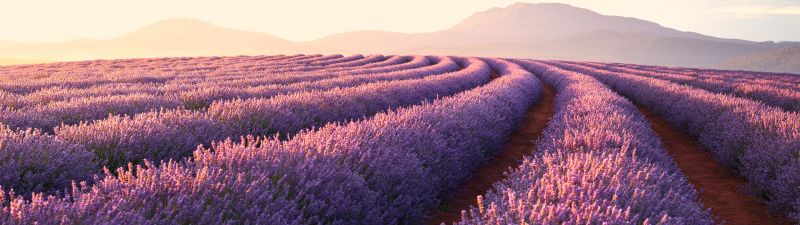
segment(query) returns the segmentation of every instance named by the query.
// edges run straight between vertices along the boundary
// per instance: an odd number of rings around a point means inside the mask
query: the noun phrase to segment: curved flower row
[[[536,77],[513,64],[498,60],[485,60],[502,75],[485,86],[423,105],[380,114],[368,120],[343,124],[330,124],[318,130],[302,132],[286,142],[275,139],[259,140],[245,137],[240,144],[228,141],[215,144],[213,149],[197,149],[192,160],[164,163],[159,166],[148,164],[118,171],[118,176],[109,175],[91,187],[78,188],[69,198],[58,198],[35,195],[31,201],[8,195],[0,195],[3,206],[0,221],[11,224],[36,222],[46,224],[52,223],[99,224],[116,222],[165,224],[186,223],[215,224],[232,223],[279,224],[392,224],[421,222],[426,208],[434,206],[437,198],[465,179],[474,168],[495,152],[521,119],[529,105],[537,98],[540,87]]]
[[[370,69],[381,67],[397,70],[418,67],[427,62],[423,57],[417,57],[409,62],[408,57],[374,55],[367,57],[356,55],[344,57],[340,55],[310,55],[312,56],[288,57],[277,56],[269,57],[215,57],[139,59],[129,60],[98,60],[92,61],[0,67],[0,90],[18,95],[20,102],[31,104],[42,104],[50,101],[40,102],[27,98],[26,95],[42,91],[39,95],[72,89],[76,91],[106,85],[134,85],[142,83],[174,89],[176,85],[190,85],[204,82],[231,85],[255,85],[268,83],[272,80],[277,81],[271,83],[288,82],[279,75],[298,76],[291,79],[303,79],[307,80],[325,78],[321,73],[352,74],[365,74]],[[51,100],[63,100],[72,96],[67,95],[56,98]],[[316,76],[304,77],[303,74]]]
[[[537,62],[517,61],[554,86],[558,93],[556,101],[556,112],[542,136],[537,143],[537,151],[531,156],[527,156],[521,166],[508,174],[506,179],[496,184],[493,189],[479,198],[479,205],[463,215],[461,224],[697,224],[713,224],[709,213],[697,201],[697,194],[663,148],[658,137],[650,127],[647,121],[629,101],[615,94],[597,80],[585,75],[566,71]]]
[[[666,74],[659,71],[651,67],[639,69],[633,69],[622,67],[600,67],[582,64],[577,65],[589,66],[595,69],[645,76],[674,82],[706,90],[714,93],[729,94],[736,96],[757,100],[763,102],[768,105],[779,107],[792,111],[800,111],[800,86],[791,87],[787,87],[785,82],[775,81],[771,80],[769,76],[761,77],[751,74],[740,72],[731,72],[724,74],[719,74],[709,73],[702,71],[692,73]]]
[[[141,114],[131,117],[119,116],[80,125],[58,127],[55,131],[57,138],[84,145],[99,156],[109,168],[116,168],[130,162],[138,162],[145,159],[158,162],[167,159],[179,159],[188,155],[198,145],[206,145],[216,140],[243,135],[272,135],[276,134],[289,135],[310,127],[323,125],[329,122],[344,121],[372,115],[381,111],[415,104],[441,96],[448,96],[487,82],[489,75],[489,68],[485,63],[472,59],[466,69],[456,72],[440,74],[449,70],[433,70],[418,79],[373,83],[347,88],[313,92],[305,92],[266,99],[234,100],[214,105],[206,112],[195,112],[184,110],[173,110]]]
[[[795,89],[800,88],[800,78],[795,74],[749,71],[726,70],[690,68],[651,66],[647,65],[621,64],[617,63],[618,66],[627,68],[638,69],[645,69],[652,70],[664,73],[674,73],[687,74],[701,76],[709,75],[710,76],[728,76],[743,81],[752,80],[749,82],[754,82],[774,85],[778,87],[795,88]]]
[[[3,92],[3,106],[9,106],[16,109],[59,101],[64,101],[77,98],[135,94],[164,95],[214,87],[219,84],[244,88],[261,86],[256,81],[265,74],[243,74],[239,76],[226,72],[219,72],[214,74],[206,74],[196,77],[183,77],[163,83],[116,83],[97,85],[85,88],[55,87],[47,88],[23,95],[18,95],[11,93]],[[346,71],[333,71],[340,73],[346,73],[350,75],[365,74],[374,74],[375,67],[382,67],[387,70],[381,72],[397,71],[422,67],[431,65],[427,57],[394,56],[385,61],[356,67],[339,68]],[[223,84],[219,81],[231,81]]]
[[[66,101],[59,101],[16,110],[12,109],[0,110],[0,120],[12,127],[19,128],[36,128],[48,131],[61,124],[71,125],[86,121],[91,121],[106,118],[110,115],[133,115],[159,109],[174,109],[179,108],[198,109],[206,107],[215,101],[239,98],[261,98],[296,92],[312,90],[325,90],[337,87],[350,87],[379,81],[416,78],[427,75],[455,70],[459,67],[455,62],[448,58],[433,65],[411,69],[378,74],[362,74],[333,77],[329,75],[320,75],[321,80],[312,80],[284,85],[276,84],[250,87],[212,86],[195,85],[192,90],[176,91],[174,86],[169,88],[176,93],[161,89],[162,94],[143,94],[137,93],[122,95],[108,95],[78,98],[73,98]],[[185,85],[186,89],[193,86]],[[114,92],[112,89],[104,92]]]
[[[785,212],[800,222],[800,114],[769,106],[759,102],[727,95],[713,93],[700,89],[652,78],[592,69],[593,68],[559,64],[561,67],[581,72],[590,75],[607,84],[616,91],[662,116],[670,123],[697,138],[698,143],[706,147],[717,161],[733,169],[749,180],[751,191],[777,209]]]
[[[17,94],[24,94],[45,88],[58,87],[84,88],[102,84],[121,83],[152,82],[162,83],[178,77],[198,77],[214,71],[229,72],[239,72],[239,74],[251,74],[259,68],[273,68],[287,66],[300,67],[304,64],[296,63],[305,60],[315,61],[330,56],[316,55],[299,55],[290,57],[249,57],[263,60],[255,62],[261,63],[266,60],[265,64],[254,69],[248,64],[236,66],[236,63],[227,63],[226,61],[237,57],[228,57],[164,58],[117,60],[99,60],[76,62],[53,63],[38,65],[25,65],[4,67],[0,68],[3,82],[0,83],[0,89]]]
[[[416,79],[377,82],[351,88],[334,89],[327,91],[317,91],[313,88],[308,88],[303,92],[266,99],[256,98],[218,102],[209,107],[207,112],[210,116],[219,120],[233,128],[236,136],[249,134],[259,136],[280,133],[291,134],[308,127],[320,127],[329,122],[354,119],[386,110],[392,110],[398,107],[411,105],[430,100],[439,96],[447,96],[479,86],[488,82],[491,70],[483,61],[476,59],[461,60],[466,67],[460,71],[448,72],[450,68],[433,69],[419,74],[427,76]]]
[[[314,126],[322,126],[328,122],[343,121],[369,116],[379,112],[416,104],[442,96],[448,96],[488,82],[490,72],[487,64],[477,59],[460,60],[467,68],[454,72],[447,72],[458,67],[453,59],[447,58],[441,61],[449,61],[451,66],[439,67],[430,67],[426,70],[415,73],[397,74],[396,79],[417,78],[413,79],[371,83],[348,88],[341,88],[325,91],[304,92],[267,99],[237,100],[213,106],[208,112],[177,109],[139,114],[134,116],[113,116],[107,119],[70,126],[60,126],[55,129],[55,137],[68,143],[84,146],[86,150],[95,154],[97,160],[82,160],[71,162],[76,165],[93,164],[98,168],[104,166],[114,169],[129,163],[138,163],[145,159],[157,162],[163,160],[185,158],[199,145],[207,145],[214,141],[242,135],[271,135],[278,134],[289,135]],[[3,183],[9,188],[16,188],[17,183]],[[86,177],[63,177],[64,181]],[[330,88],[336,87],[337,83],[330,83]],[[18,191],[18,193],[26,195],[30,193]]]
[[[72,180],[80,180],[87,179],[97,172],[97,166],[93,164],[94,155],[86,150],[81,146],[62,141],[40,131],[31,129],[15,131],[5,126],[0,126],[0,186],[9,185],[14,188],[17,193],[23,193],[61,191],[70,186]]]

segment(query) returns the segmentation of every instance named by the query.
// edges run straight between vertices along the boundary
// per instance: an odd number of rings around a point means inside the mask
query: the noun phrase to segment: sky
[[[527,1],[517,0],[406,0],[402,1],[358,0],[295,0],[291,1],[261,0],[232,0],[218,1],[196,0],[139,0],[133,1],[111,0],[0,0],[0,40],[10,40],[26,42],[53,42],[84,38],[106,39],[121,35],[160,20],[179,17],[200,19],[220,26],[265,33],[294,41],[306,41],[341,32],[367,29],[413,33],[435,31],[449,28],[473,13],[495,7],[504,7],[516,2],[561,2],[588,9],[604,14],[634,17],[655,22],[667,27],[725,38],[735,38],[758,41],[800,41],[800,0],[734,0],[730,1],[716,0],[602,0]]]

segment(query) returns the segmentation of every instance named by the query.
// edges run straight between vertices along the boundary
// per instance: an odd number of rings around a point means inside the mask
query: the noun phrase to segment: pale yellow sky
[[[177,17],[185,17],[203,20],[225,27],[262,32],[295,41],[311,40],[335,33],[355,30],[370,29],[404,32],[422,32],[446,29],[475,12],[494,7],[504,7],[518,1],[512,0],[440,0],[436,1],[422,0],[389,1],[363,0],[312,1],[308,0],[280,1],[269,0],[263,1],[237,0],[216,1],[194,0],[139,0],[133,1],[109,0],[0,0],[0,40],[13,40],[29,42],[49,42],[83,38],[105,39],[123,34],[159,20]],[[589,9],[604,14],[635,17],[656,22],[668,27],[722,37],[756,40],[800,40],[800,0],[730,0],[567,0],[562,1],[523,1],[528,2],[562,2]]]

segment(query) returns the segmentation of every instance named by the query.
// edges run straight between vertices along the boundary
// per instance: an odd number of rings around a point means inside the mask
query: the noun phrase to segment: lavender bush
[[[590,66],[596,69],[638,75],[672,81],[677,83],[699,88],[715,93],[729,94],[735,96],[757,100],[769,105],[783,108],[792,111],[800,111],[800,86],[796,85],[790,85],[790,82],[775,80],[775,76],[781,76],[778,74],[768,74],[756,72],[730,71],[726,71],[724,74],[716,73],[712,70],[694,70],[690,72],[666,73],[658,67],[645,67],[638,69],[634,69],[623,67],[614,67],[609,65],[597,66],[593,66],[585,64],[577,64],[579,65]]]
[[[207,85],[199,84],[189,85],[183,82],[182,86],[170,85],[158,85],[154,90],[153,86],[108,84],[84,89],[74,88],[50,88],[23,96],[16,96],[12,94],[3,95],[6,108],[0,114],[0,120],[14,128],[36,128],[51,132],[53,128],[61,124],[71,125],[106,118],[110,115],[131,115],[161,109],[174,109],[184,107],[191,109],[205,108],[214,101],[242,98],[270,97],[275,95],[314,90],[326,90],[338,87],[350,87],[378,81],[415,78],[455,70],[459,67],[452,59],[446,58],[431,66],[378,74],[371,73],[374,68],[358,72],[348,72],[346,76],[333,77],[321,74],[298,83],[287,85],[276,84],[263,86],[247,86],[260,84],[249,80],[247,85],[239,86],[215,82]],[[419,62],[425,65],[429,60],[423,57]],[[31,106],[22,108],[20,101]],[[291,77],[294,75],[288,74],[281,77]],[[343,57],[349,60],[354,58]]]
[[[391,110],[395,108],[415,104],[441,96],[448,96],[464,90],[471,89],[488,81],[490,72],[488,65],[478,59],[469,59],[464,63],[468,65],[465,69],[455,72],[448,72],[450,68],[444,67],[437,70],[433,69],[421,72],[424,78],[416,79],[373,83],[366,85],[327,91],[310,91],[267,99],[253,99],[219,102],[212,105],[208,110],[208,114],[235,129],[236,135],[271,135],[277,133],[291,134],[309,127],[320,127],[330,122],[348,120],[371,115],[384,110]],[[430,74],[438,74],[433,76],[425,76]]]
[[[799,88],[790,77],[774,74],[763,80],[750,73],[619,64],[516,61],[435,56],[329,55],[283,55],[269,56],[199,57],[105,60],[0,67],[0,119],[23,130],[0,129],[0,213],[1,224],[419,224],[440,199],[450,196],[478,167],[496,154],[542,90],[538,79],[528,69],[555,86],[559,91],[556,115],[538,146],[542,148],[480,200],[481,204],[464,215],[464,223],[618,223],[711,224],[707,210],[697,203],[695,190],[686,182],[638,110],[587,74],[665,117],[674,125],[692,132],[719,159],[749,178],[754,192],[797,219],[800,205],[797,115],[747,99],[717,94],[665,81],[670,79],[721,93],[748,92],[751,99],[771,98],[761,90]],[[614,73],[617,69],[641,74]],[[42,127],[44,132],[23,127]],[[734,87],[724,82],[741,83]]]
[[[137,163],[145,159],[157,160],[178,159],[190,155],[191,150],[200,145],[206,145],[216,140],[221,140],[230,136],[230,131],[218,121],[202,113],[183,110],[168,110],[129,116],[116,116],[103,120],[71,126],[62,126],[55,129],[56,137],[69,143],[74,143],[82,145],[95,154],[104,165],[112,169],[125,165],[130,162]]]
[[[696,192],[680,172],[645,119],[632,104],[590,77],[533,62],[518,61],[554,86],[558,92],[556,103],[556,112],[542,136],[537,143],[538,148],[534,155],[526,157],[520,167],[508,173],[508,177],[495,185],[493,189],[483,196],[478,196],[479,206],[463,213],[461,224],[602,224],[713,224],[709,212],[698,203]]]
[[[35,129],[30,129],[15,131],[6,126],[0,126],[0,189],[7,191],[13,189],[16,194],[27,196],[34,192],[46,192],[51,194],[65,190],[70,187],[72,180],[79,180],[86,179],[96,172],[97,167],[94,155],[86,150],[83,146],[72,144],[56,139],[52,136]]]
[[[228,141],[215,144],[213,150],[201,148],[195,151],[193,159],[180,162],[168,162],[156,167],[148,163],[135,169],[119,170],[119,176],[108,176],[93,186],[80,187],[68,198],[58,198],[36,195],[30,202],[14,196],[0,195],[4,203],[0,219],[6,223],[83,223],[98,224],[122,221],[133,223],[187,223],[350,224],[355,223],[378,224],[419,223],[426,209],[436,203],[435,199],[467,177],[470,171],[499,149],[500,145],[521,119],[529,105],[535,100],[540,87],[536,78],[515,65],[500,60],[485,60],[503,75],[485,86],[426,104],[383,114],[365,121],[329,125],[316,131],[306,131],[287,141],[247,138],[238,143]]]
[[[696,137],[698,142],[709,150],[711,155],[719,162],[733,169],[748,179],[751,191],[776,209],[785,212],[799,222],[797,214],[800,210],[796,203],[800,197],[800,173],[796,173],[800,167],[800,114],[765,105],[759,102],[721,94],[712,93],[704,90],[657,79],[620,73],[598,70],[587,67],[550,62],[561,67],[591,75],[607,84],[613,89],[662,116],[671,124]]]
[[[349,120],[371,115],[380,111],[417,103],[440,96],[450,95],[486,82],[489,76],[487,66],[481,62],[474,62],[470,70],[434,78],[407,82],[399,81],[361,85],[353,88],[293,95],[275,99],[260,99],[254,102],[268,105],[263,107],[241,108],[246,106],[233,101],[216,108],[209,109],[209,113],[184,110],[169,110],[129,116],[119,116],[73,126],[60,126],[55,129],[56,136],[69,142],[82,144],[95,153],[110,168],[116,168],[131,162],[139,162],[144,159],[155,161],[170,159],[179,159],[188,155],[199,145],[206,145],[213,141],[241,135],[254,134],[258,135],[291,134],[306,128],[323,125],[328,122]],[[440,67],[439,70],[424,73],[424,75],[447,71],[450,67]],[[305,101],[321,96],[330,101]],[[420,91],[407,94],[411,88],[426,87]],[[259,117],[274,123],[271,125],[258,122]],[[284,109],[298,111],[294,113],[284,113]],[[321,110],[309,110],[315,108]]]

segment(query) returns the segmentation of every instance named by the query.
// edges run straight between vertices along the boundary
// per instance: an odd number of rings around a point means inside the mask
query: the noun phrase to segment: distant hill
[[[583,60],[607,62],[621,62],[643,64],[700,67],[706,67],[723,61],[733,57],[771,49],[770,45],[752,44],[741,44],[732,42],[676,37],[664,37],[650,34],[620,33],[612,31],[603,30],[551,40],[528,43],[494,43],[444,48],[421,48],[402,51],[402,53],[472,55],[499,57],[512,57],[569,60]]]
[[[791,73],[800,74],[800,47],[788,47],[786,48],[776,49],[735,58],[728,60],[718,65],[718,67],[723,69],[744,70],[776,72]]]
[[[448,29],[424,33],[404,33],[368,30],[341,33],[306,42],[293,42],[266,34],[223,28],[202,21],[187,19],[173,19],[159,22],[124,35],[106,40],[79,40],[57,43],[20,43],[0,41],[0,58],[23,58],[55,60],[178,56],[291,54],[302,53],[359,53],[460,55],[596,61],[695,67],[712,67],[735,58],[787,47],[800,46],[799,42],[755,42],[743,40],[718,38],[691,32],[680,31],[651,22],[635,18],[604,15],[585,9],[557,3],[517,3],[503,8],[494,8],[474,14]]]
[[[495,8],[476,13],[449,29],[437,32],[412,34],[372,31],[351,32],[333,35],[308,43],[317,46],[371,53],[387,52],[409,54],[447,54],[575,60],[584,60],[682,66],[707,67],[724,61],[730,58],[793,45],[800,45],[800,43],[753,42],[742,40],[719,38],[667,28],[655,23],[634,18],[603,15],[589,10],[558,3],[543,3],[537,4],[517,3],[504,8]]]
[[[108,58],[120,58],[184,56],[223,55],[287,54],[309,50],[304,45],[261,33],[237,30],[219,27],[202,21],[189,19],[171,19],[158,22],[121,36],[107,40],[82,39],[58,43],[36,43],[0,44],[0,57],[54,59],[52,60],[70,60]]]
[[[533,42],[550,40],[606,30],[622,33],[643,33],[671,37],[700,38],[712,38],[700,34],[685,32],[663,27],[655,23],[634,18],[602,15],[589,10],[559,3],[543,3],[537,4],[517,3],[504,8],[494,8],[481,12],[475,13],[448,30],[476,34],[486,34],[507,37],[506,41],[521,42]]]

